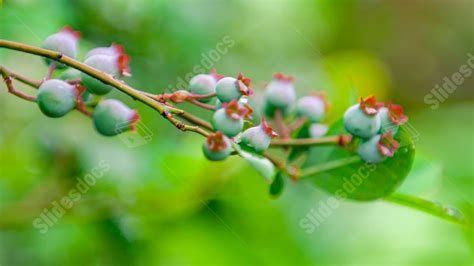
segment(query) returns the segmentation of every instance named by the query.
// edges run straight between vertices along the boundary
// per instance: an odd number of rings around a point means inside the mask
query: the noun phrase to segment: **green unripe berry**
[[[221,109],[217,111],[213,114],[212,121],[213,129],[221,131],[227,136],[230,137],[236,136],[243,128],[243,119],[241,118],[234,119],[230,117],[225,113],[225,109]]]
[[[244,122],[243,117],[247,114],[248,110],[239,106],[237,100],[233,100],[229,103],[223,103],[224,108],[222,108],[216,111],[213,116],[211,122],[215,130],[223,132],[227,137],[233,137],[240,133],[243,128]]]
[[[399,146],[398,142],[395,141],[391,132],[381,135],[376,135],[365,141],[360,143],[357,151],[359,156],[366,162],[371,163],[380,163],[384,161],[388,157],[392,157]]]
[[[49,36],[43,43],[42,47],[46,49],[56,51],[65,55],[72,58],[76,58],[77,54],[77,43],[80,37],[80,33],[72,30],[72,28],[65,26],[59,32]],[[54,62],[57,68],[65,68],[66,65],[58,63],[49,59],[45,59],[48,65]]]
[[[61,74],[58,78],[62,80],[77,80],[81,78],[81,71],[78,70],[73,68],[70,68],[61,73]]]
[[[119,134],[128,130],[134,129],[134,125],[139,119],[138,115],[136,111],[129,108],[126,105],[119,101],[114,99],[108,99],[100,102],[94,109],[92,117],[94,125],[97,131],[101,134],[105,136],[114,136]]]
[[[75,108],[76,102],[77,92],[74,86],[67,83],[61,80],[55,79],[44,81],[39,88],[37,96],[37,103],[41,111],[47,116],[55,118],[61,117],[65,115],[70,111]]]
[[[221,79],[217,82],[215,90],[216,90],[216,95],[221,102],[229,102],[233,100],[239,100],[241,96],[248,96],[252,95],[253,91],[250,87],[251,80],[249,78],[245,78],[241,73],[237,78],[227,77]]]
[[[253,148],[257,152],[261,152],[267,150],[270,145],[271,141],[273,137],[278,135],[268,125],[263,118],[261,124],[255,127],[249,128],[243,132],[241,138],[240,137],[241,142]]]
[[[297,114],[301,117],[307,118],[310,122],[315,123],[320,122],[324,117],[328,106],[325,100],[322,95],[317,95],[313,96],[307,96],[303,97],[297,101],[296,106],[296,110]]]
[[[267,85],[265,95],[265,100],[267,108],[274,108],[282,110],[289,108],[294,102],[296,98],[295,90],[293,84],[293,77],[289,76],[285,76],[280,73],[274,74],[274,76],[272,81]]]
[[[95,55],[88,58],[84,61],[85,64],[111,75],[115,77],[119,76],[119,69],[118,64],[117,57],[110,56],[106,55]],[[82,82],[89,92],[94,93],[92,94],[102,95],[106,94],[114,88],[112,86],[108,85],[97,79],[84,73],[81,73]]]
[[[66,81],[67,80],[77,80],[81,79],[81,71],[78,70],[73,68],[72,68],[65,70],[59,77],[59,79]],[[83,102],[87,102],[91,100],[92,98],[92,94],[87,91],[85,91],[82,93],[82,97],[81,97]]]
[[[361,99],[361,103],[353,106],[348,109],[345,113],[343,119],[344,125],[347,131],[353,135],[362,138],[366,139],[370,138],[376,134],[380,129],[381,125],[381,121],[380,116],[378,112],[380,105],[375,102],[375,98],[373,96],[366,99]]]
[[[216,86],[218,81],[223,78],[223,76],[218,74],[217,73],[215,69],[211,70],[210,74],[200,74],[195,76],[190,80],[188,89],[191,93],[199,95],[205,95],[213,93],[217,92],[216,91]],[[205,99],[199,99],[199,101],[206,103],[213,101],[213,98],[209,98]]]
[[[214,161],[220,161],[226,159],[230,154],[232,150],[230,140],[220,132],[216,132],[216,133],[209,135],[204,144],[203,145],[203,152],[207,159]]]
[[[215,79],[212,75],[203,74],[199,74],[190,80],[188,89],[191,93],[199,95],[204,95],[214,93],[215,91],[217,81]],[[213,99],[211,98],[207,98],[209,99],[200,99],[201,102],[209,102]]]
[[[357,150],[358,154],[365,162],[374,163],[378,163],[383,162],[386,158],[386,156],[382,155],[378,147],[378,145],[381,135],[375,135],[369,139],[364,142],[360,143]]]

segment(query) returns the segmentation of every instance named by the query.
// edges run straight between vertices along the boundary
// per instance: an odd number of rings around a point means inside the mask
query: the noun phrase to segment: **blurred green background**
[[[328,196],[307,182],[288,183],[280,199],[272,199],[268,194],[268,184],[242,160],[234,158],[218,163],[207,162],[201,153],[202,138],[196,134],[179,132],[152,110],[115,91],[112,95],[138,109],[151,140],[135,147],[124,137],[106,138],[95,133],[90,120],[75,111],[61,119],[50,119],[40,113],[37,106],[8,94],[2,83],[0,96],[0,265],[473,265],[473,231],[464,232],[460,227],[420,212],[381,201],[366,203],[346,201],[310,235],[300,225],[300,220]],[[457,72],[474,52],[473,0],[361,1],[241,1],[53,0],[5,0],[0,10],[0,37],[39,46],[45,38],[67,24],[82,32],[81,57],[91,48],[116,42],[124,45],[131,56],[132,77],[126,81],[142,90],[157,93],[173,89],[198,71],[216,68],[222,74],[234,76],[241,71],[253,79],[257,103],[264,85],[275,71],[295,75],[298,96],[314,89],[325,90],[333,106],[328,123],[340,117],[355,96],[376,95],[382,100],[392,99],[404,106],[417,133],[417,157],[413,172],[399,190],[403,192],[464,209],[471,209],[474,202],[474,137],[474,75],[470,76],[434,111],[424,101],[424,97],[447,76]],[[32,224],[33,220],[76,186],[77,179],[90,173],[102,161],[111,167],[55,225],[42,235]],[[39,57],[0,49],[0,63],[38,80],[45,75],[47,68]],[[185,105],[185,108],[206,118],[210,114]],[[30,93],[34,90],[17,83],[17,87]]]

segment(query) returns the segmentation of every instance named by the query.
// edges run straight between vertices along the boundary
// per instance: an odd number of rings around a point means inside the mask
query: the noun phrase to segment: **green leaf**
[[[276,174],[276,175],[271,185],[270,186],[269,192],[271,196],[277,197],[281,194],[284,188],[285,183],[285,179],[286,175],[280,171]]]
[[[306,178],[311,178],[315,185],[330,193],[335,195],[340,198],[348,198],[356,200],[366,201],[386,197],[395,191],[409,173],[413,163],[415,152],[413,143],[409,132],[402,126],[395,138],[400,143],[400,147],[393,157],[387,158],[384,162],[377,164],[369,164],[359,160],[351,160],[357,155],[353,153],[336,146],[332,147],[315,147],[310,150],[308,158],[304,164],[303,169],[312,167],[322,169],[318,173],[310,175]],[[328,134],[332,135],[346,133],[343,126],[342,119],[331,127]],[[324,167],[328,164],[333,167]]]

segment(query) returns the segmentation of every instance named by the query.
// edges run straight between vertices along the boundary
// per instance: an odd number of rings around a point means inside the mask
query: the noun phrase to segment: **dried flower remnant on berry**
[[[389,132],[386,133],[381,135],[380,139],[377,146],[381,154],[385,156],[392,157],[398,149],[399,148],[399,144],[393,137],[393,133],[389,131]]]
[[[212,134],[207,137],[207,144],[209,148],[210,151],[217,152],[222,151],[228,148],[228,144],[225,140],[225,137],[223,133],[221,132],[217,132],[214,134]]]
[[[249,78],[244,77],[242,73],[239,73],[239,74],[236,81],[239,89],[243,96],[249,96],[253,95],[253,90],[250,86],[251,82],[251,79]]]
[[[370,115],[372,116],[377,114],[379,109],[383,107],[383,103],[381,103],[377,102],[375,96],[371,95],[364,99],[362,96],[360,99],[360,107],[363,111],[365,114]]]
[[[244,107],[242,108],[239,104],[237,100],[232,100],[231,102],[222,104],[227,116],[235,120],[237,120],[247,115],[251,109],[249,109]]]
[[[408,117],[405,115],[404,114],[403,108],[402,106],[390,103],[389,102],[387,106],[389,113],[389,117],[393,124],[397,125],[401,125],[407,122],[408,121]]]

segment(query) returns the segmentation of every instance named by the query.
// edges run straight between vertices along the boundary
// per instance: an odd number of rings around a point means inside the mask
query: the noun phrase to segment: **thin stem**
[[[181,127],[181,123],[176,123],[169,114],[170,114],[170,108],[163,104],[158,102],[144,94],[140,91],[133,88],[121,81],[116,79],[110,75],[82,63],[55,51],[45,49],[20,43],[6,40],[0,40],[0,47],[2,47],[45,57],[59,62],[74,68],[95,78],[107,84],[112,86],[156,110],[164,117],[178,128],[185,131],[193,131],[207,137],[207,131],[199,130],[192,126],[187,126]],[[192,115],[187,114],[187,117],[191,117]]]
[[[55,62],[51,62],[49,65],[48,70],[46,77],[46,81],[47,80],[51,79],[53,74],[57,67],[57,64]]]
[[[194,116],[184,111],[180,114],[179,115],[188,121],[196,125],[200,126],[209,130],[213,131],[213,129],[212,125],[208,122],[196,116]]]
[[[271,142],[272,147],[273,146],[315,146],[322,145],[339,144],[341,140],[341,138],[345,135],[339,135],[337,136],[331,136],[318,138],[296,139],[276,139]]]
[[[275,112],[274,120],[279,131],[280,135],[282,139],[288,139],[289,137],[289,130],[286,125],[284,121],[283,114],[281,110],[279,109],[278,108]]]
[[[304,124],[306,123],[307,119],[303,117],[300,117],[294,122],[287,127],[290,134],[294,131],[298,129]]]
[[[210,110],[214,110],[216,109],[214,105],[212,105],[206,104],[194,99],[188,99],[187,101],[195,105],[204,109]]]
[[[27,77],[21,74],[15,72],[0,65],[0,71],[1,73],[5,73],[12,78],[32,87],[37,88],[40,86],[43,81],[41,80],[34,80]]]
[[[331,161],[321,164],[309,167],[301,170],[301,172],[300,179],[313,177],[312,176],[315,174],[323,172],[341,167],[352,164],[358,162],[362,161],[361,160],[359,156],[352,156],[354,157],[350,157],[338,160]]]
[[[295,181],[298,180],[299,174],[300,176],[300,172],[299,168],[292,166],[287,165],[285,161],[284,160],[280,160],[276,158],[268,152],[263,152],[263,156],[269,160],[281,171],[289,175],[291,179]]]
[[[5,84],[7,88],[8,92],[20,98],[24,99],[28,101],[34,102],[36,101],[36,97],[25,93],[16,89],[13,83],[12,78],[6,73],[8,72],[3,71],[3,68],[0,68],[0,73],[2,76]]]
[[[445,220],[451,222],[464,226],[472,230],[471,226],[461,213],[456,209],[439,204],[420,198],[409,195],[394,193],[384,199],[385,201],[398,204],[404,206],[408,207],[427,213]]]

